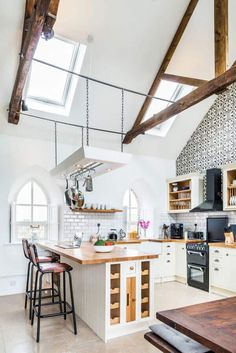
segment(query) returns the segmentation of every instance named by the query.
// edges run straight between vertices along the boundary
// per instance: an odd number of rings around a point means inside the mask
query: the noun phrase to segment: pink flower
[[[148,221],[141,220],[139,221],[139,225],[140,225],[142,229],[148,229],[150,224],[150,221]]]

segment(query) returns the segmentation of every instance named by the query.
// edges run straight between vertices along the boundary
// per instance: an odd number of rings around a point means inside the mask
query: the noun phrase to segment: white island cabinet
[[[74,249],[66,250],[50,244],[44,243],[39,243],[38,245],[50,251],[59,255],[62,262],[66,262],[73,267],[72,275],[76,314],[105,342],[112,338],[131,333],[148,328],[148,321],[155,318],[154,307],[154,289],[153,262],[159,255],[133,249],[126,249],[116,246],[114,250],[110,253],[96,253],[90,243],[82,243],[81,249]]]

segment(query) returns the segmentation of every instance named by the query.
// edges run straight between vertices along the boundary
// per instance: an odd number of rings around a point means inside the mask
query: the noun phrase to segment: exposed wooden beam
[[[192,15],[199,0],[190,0],[189,4],[181,21],[177,30],[167,51],[160,67],[153,82],[148,94],[152,96],[156,94],[155,93],[161,81],[162,76],[163,74],[166,70],[181,39],[187,25]],[[146,98],[137,117],[133,126],[133,128],[137,126],[142,122],[143,118],[149,107],[151,102],[151,98],[147,97]]]
[[[47,31],[55,22],[55,17],[59,2],[58,0],[37,0],[35,1],[27,0],[26,5],[26,10],[25,15],[23,40],[22,45],[20,57],[20,61],[14,86],[9,106],[9,110],[8,121],[10,123],[17,124],[19,120],[19,113],[21,106],[22,95],[26,80],[30,67],[36,48],[42,32],[47,24]]]
[[[232,66],[231,68],[221,75],[209,81],[196,89],[190,93],[169,106],[167,108],[156,114],[151,118],[144,122],[134,129],[130,130],[125,137],[123,143],[128,144],[136,137],[141,134],[144,134],[145,132],[166,121],[177,114],[178,114],[212,95],[217,93],[236,81],[236,66]]]
[[[214,12],[215,34],[215,75],[216,77],[220,75],[225,72],[227,68],[228,58],[228,0],[214,0]]]
[[[207,80],[197,79],[198,78],[193,78],[182,76],[170,74],[165,73],[162,75],[162,79],[165,80],[178,83],[192,86],[197,87],[198,87],[207,82]]]

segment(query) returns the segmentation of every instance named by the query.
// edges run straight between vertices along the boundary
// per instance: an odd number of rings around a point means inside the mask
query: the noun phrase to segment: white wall
[[[5,135],[0,135],[0,161],[1,165],[0,188],[0,295],[21,292],[24,290],[26,267],[26,262],[23,256],[21,245],[15,245],[9,244],[9,222],[10,210],[9,201],[12,200],[17,184],[20,185],[23,179],[32,172],[34,178],[37,178],[37,169],[39,172],[41,182],[46,189],[50,189],[56,181],[50,178],[48,171],[54,167],[54,143],[47,140],[36,140]],[[108,203],[118,207],[122,207],[122,199],[125,191],[129,186],[133,186],[138,194],[142,204],[145,209],[150,209],[153,214],[153,234],[158,236],[158,230],[160,223],[160,212],[165,211],[166,203],[165,179],[175,175],[175,162],[172,160],[164,160],[156,158],[135,155],[128,166],[121,169],[97,178],[94,181],[94,192],[86,195],[88,202]],[[69,154],[78,146],[60,144],[58,150],[60,160]],[[51,199],[51,203],[59,203],[63,196],[63,189],[56,188],[57,192],[48,190]],[[60,215],[60,229],[63,229],[63,206]],[[55,193],[59,192],[59,196]]]

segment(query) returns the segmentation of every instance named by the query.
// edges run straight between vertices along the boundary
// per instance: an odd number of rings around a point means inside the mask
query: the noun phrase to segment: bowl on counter
[[[97,245],[98,246],[94,245],[94,248],[96,252],[101,253],[106,253],[110,252],[114,249],[114,245],[103,245],[105,246]]]

